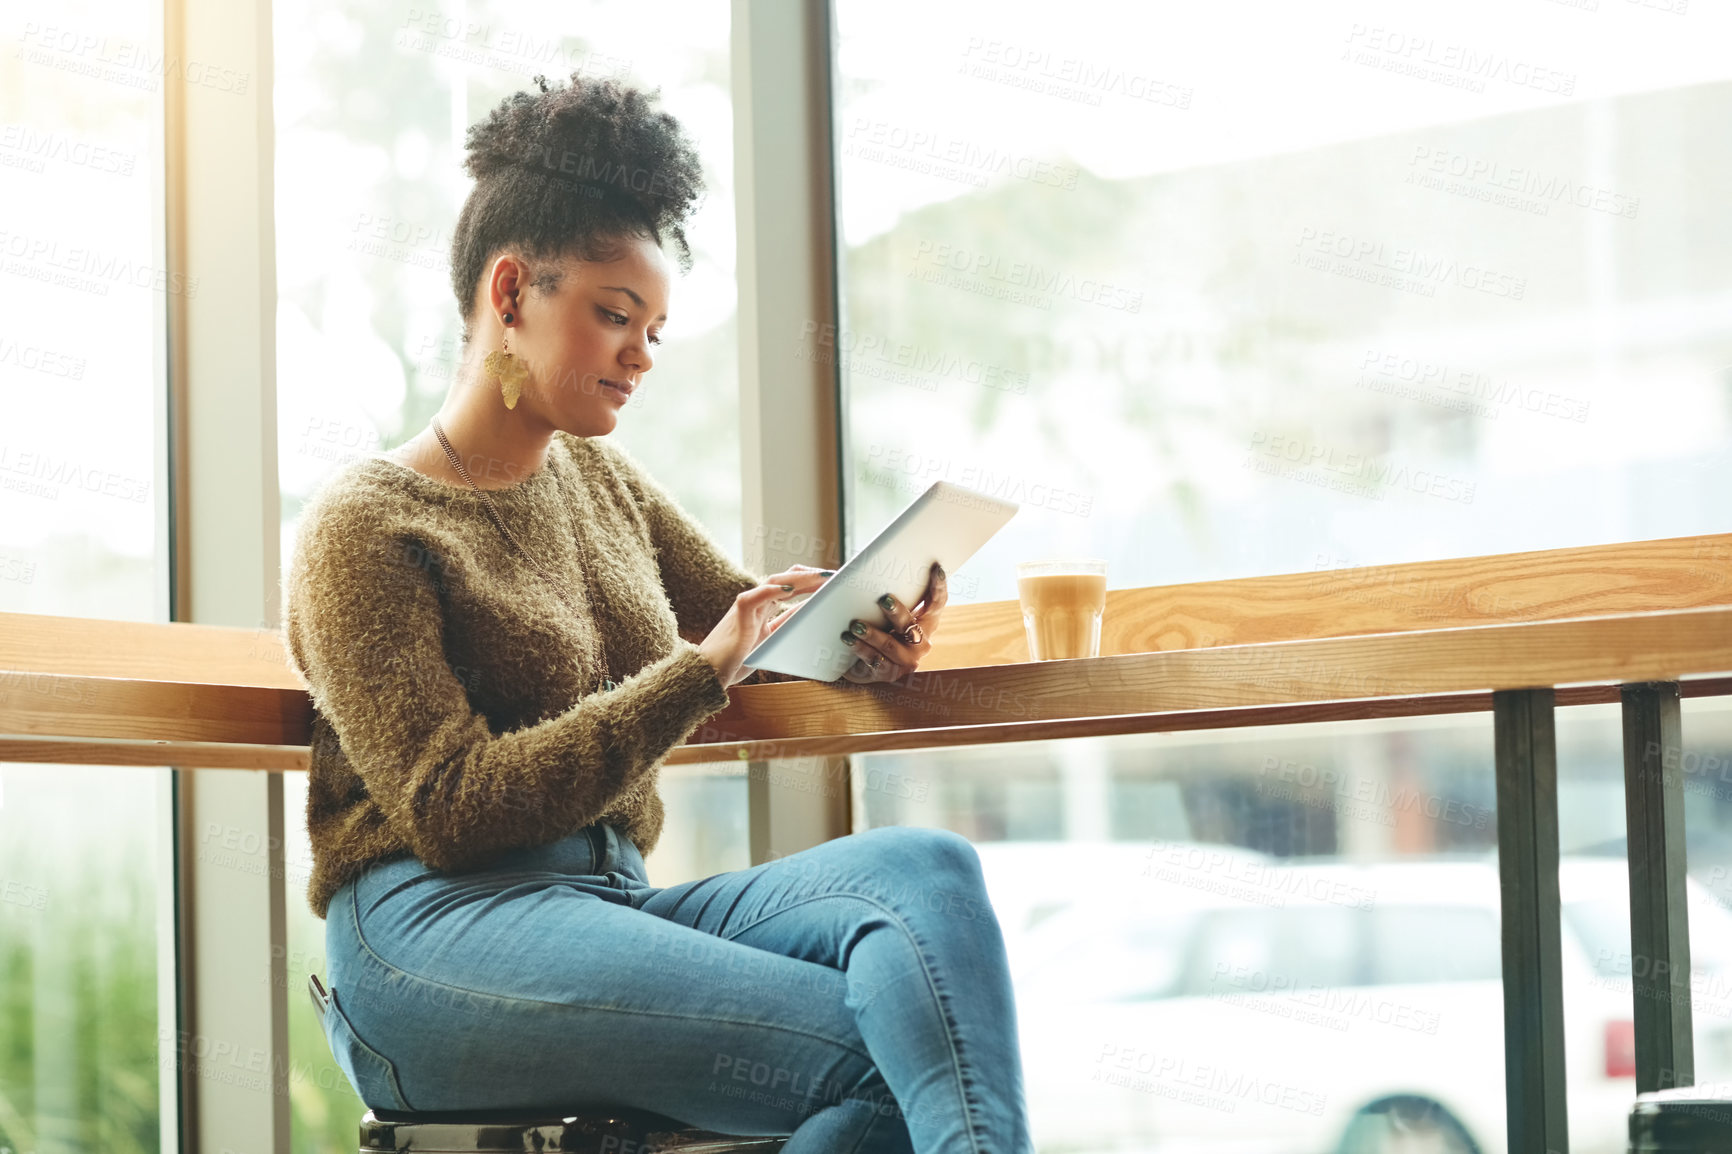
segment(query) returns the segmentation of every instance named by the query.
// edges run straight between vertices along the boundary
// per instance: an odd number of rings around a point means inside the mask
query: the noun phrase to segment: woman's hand
[[[936,562],[932,567],[928,585],[919,606],[911,610],[887,593],[879,602],[890,626],[889,631],[859,620],[851,623],[852,632],[842,634],[842,640],[856,651],[857,660],[842,676],[856,683],[891,681],[913,671],[928,652],[942,611],[948,600],[946,574]]]
[[[831,576],[831,572],[798,564],[785,571],[768,576],[763,583],[741,592],[722,619],[698,646],[700,652],[716,670],[723,687],[734,685],[749,674],[741,665],[746,655],[774,630],[771,621],[786,619],[776,617],[782,602],[790,598],[815,591]]]

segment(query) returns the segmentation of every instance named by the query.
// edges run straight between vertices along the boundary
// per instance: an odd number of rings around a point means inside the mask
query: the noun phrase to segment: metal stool
[[[787,1136],[765,1137],[728,1136],[687,1127],[677,1121],[646,1112],[622,1110],[595,1110],[573,1115],[553,1112],[402,1113],[370,1110],[360,1123],[360,1154],[436,1151],[445,1154],[521,1154],[525,1151],[571,1154],[648,1154],[677,1151],[683,1154],[732,1154],[745,1151],[774,1154],[783,1148]]]
[[[523,1150],[551,1154],[654,1154],[665,1151],[686,1154],[777,1154],[790,1136],[733,1136],[693,1128],[665,1116],[634,1109],[604,1108],[573,1112],[553,1108],[540,1110],[409,1112],[370,1109],[360,1122],[359,1154],[392,1154],[435,1151],[441,1154],[522,1154]],[[309,995],[322,1022],[330,997],[316,975],[309,975]]]

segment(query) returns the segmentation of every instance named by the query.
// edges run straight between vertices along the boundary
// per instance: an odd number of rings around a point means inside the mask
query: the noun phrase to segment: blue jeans
[[[1031,1154],[1015,1013],[1001,930],[986,896],[978,856],[966,839],[950,831],[889,826],[848,835],[765,864],[658,889],[649,885],[638,848],[609,824],[595,824],[551,844],[511,851],[482,872],[443,875],[410,856],[380,863],[335,893],[326,926],[332,1005],[325,1027],[333,1053],[367,1106],[395,1110],[628,1107],[652,1111],[701,1128],[741,1135],[793,1133],[785,1154]]]

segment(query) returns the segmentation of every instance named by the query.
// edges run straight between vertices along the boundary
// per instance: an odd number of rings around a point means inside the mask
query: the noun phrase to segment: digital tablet
[[[788,612],[785,623],[746,656],[742,665],[828,682],[835,681],[856,661],[855,651],[840,639],[854,619],[882,626],[886,616],[876,600],[886,592],[911,609],[922,599],[935,561],[951,576],[1015,515],[1019,504],[977,492],[950,482],[937,480],[854,557],[847,561],[815,592]]]

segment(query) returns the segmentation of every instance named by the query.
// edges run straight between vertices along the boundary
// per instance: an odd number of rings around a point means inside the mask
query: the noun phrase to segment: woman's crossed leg
[[[987,898],[977,854],[965,838],[949,831],[902,827],[882,827],[827,842],[766,864],[657,890],[640,908],[726,941],[839,971],[846,983],[845,1005],[904,1115],[916,1151],[966,1154],[1026,1154],[1030,1151],[1014,1007],[1000,928]]]
[[[630,883],[598,896],[593,877],[565,885],[543,873],[416,877],[411,885],[345,894],[355,949],[343,950],[340,920],[333,931],[332,975],[359,1033],[394,1062],[404,1098],[414,1110],[602,1104],[650,1109],[708,1129],[741,1134],[793,1131],[786,1153],[1028,1154],[1013,1006],[999,929],[983,891],[977,856],[963,837],[943,831],[889,827],[844,837],[772,862],[662,889]],[[351,971],[338,977],[338,958],[352,953]]]

